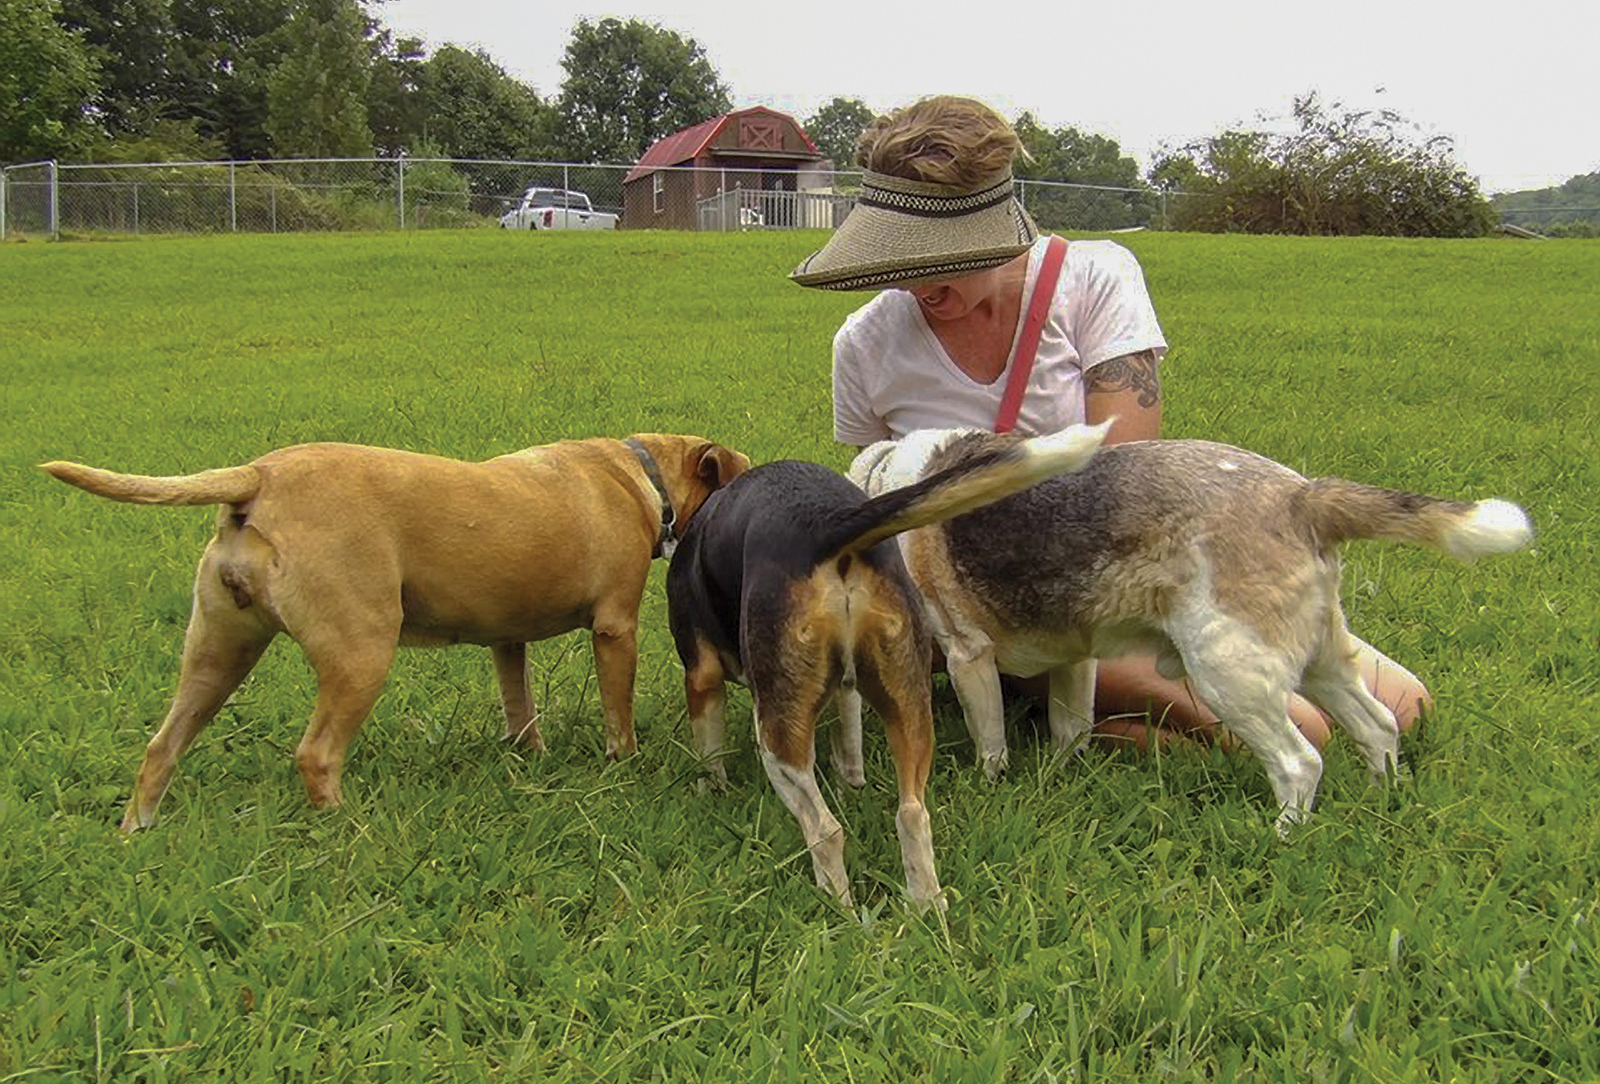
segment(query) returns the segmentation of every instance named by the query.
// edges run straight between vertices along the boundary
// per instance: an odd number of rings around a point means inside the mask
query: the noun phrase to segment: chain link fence
[[[637,167],[543,162],[391,158],[68,165],[46,161],[0,169],[0,237],[38,235],[215,233],[497,227],[531,187],[584,193],[595,211],[616,216],[619,227],[724,230],[837,227],[852,206],[861,181],[857,172],[672,167],[640,171]],[[1110,230],[1165,226],[1168,196],[1147,188],[1118,188],[1029,179],[1018,182],[1018,197],[1046,230]]]
[[[56,180],[57,166],[52,162],[35,162],[5,168],[0,174],[0,241],[13,236],[42,235],[54,237],[58,234],[56,210],[57,189]]]

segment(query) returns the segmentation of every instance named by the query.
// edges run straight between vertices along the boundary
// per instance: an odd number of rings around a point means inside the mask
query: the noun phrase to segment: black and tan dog
[[[585,626],[591,630],[610,757],[635,750],[632,708],[638,611],[649,567],[711,494],[749,468],[747,457],[699,437],[643,434],[626,440],[565,441],[475,463],[355,444],[312,444],[279,449],[248,464],[179,477],[130,476],[58,461],[42,467],[59,479],[112,500],[146,504],[219,505],[215,533],[199,561],[177,692],[162,727],[150,742],[122,826],[124,832],[150,826],[180,757],[281,632],[297,640],[318,678],[317,704],[295,758],[313,804],[338,805],[345,751],[378,698],[398,645],[484,644],[492,647],[509,739],[544,748],[527,682],[525,644]]]
[[[1095,660],[1138,648],[1157,652],[1158,669],[1172,679],[1186,674],[1197,694],[1262,760],[1280,804],[1279,830],[1310,811],[1322,773],[1321,756],[1288,719],[1288,697],[1297,690],[1328,714],[1358,744],[1376,780],[1399,764],[1394,716],[1365,688],[1339,600],[1339,544],[1350,539],[1381,539],[1430,545],[1462,560],[1519,549],[1533,537],[1522,509],[1498,499],[1469,503],[1403,493],[1331,478],[1312,481],[1269,459],[1226,445],[1188,439],[1107,445],[1083,471],[1055,479],[951,522],[901,536],[899,542],[946,660],[981,761],[993,777],[1007,762],[999,674],[1049,675],[1048,719],[1053,741],[1062,751],[1078,747],[1092,723]],[[869,493],[889,492],[973,459],[986,460],[1015,439],[946,429],[873,445],[858,455],[849,475]]]
[[[758,748],[767,774],[781,798],[798,820],[813,860],[817,884],[848,905],[852,898],[843,861],[844,835],[817,787],[814,771],[814,733],[817,716],[829,697],[841,689],[841,713],[855,712],[835,733],[853,733],[854,749],[836,749],[836,758],[852,765],[848,781],[861,785],[858,689],[884,719],[899,780],[898,829],[910,898],[919,904],[942,903],[924,797],[931,759],[930,642],[913,589],[895,546],[884,542],[900,532],[962,513],[1089,461],[1106,428],[1075,427],[1049,437],[1010,443],[901,490],[869,500],[852,483],[816,464],[785,461],[758,466],[709,498],[690,525],[668,569],[667,588],[672,633],[686,672],[688,709],[697,750],[719,784],[727,779],[721,763],[725,680],[745,681],[753,693]]]

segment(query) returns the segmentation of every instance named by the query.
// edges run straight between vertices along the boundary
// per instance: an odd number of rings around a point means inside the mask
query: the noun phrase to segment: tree
[[[245,160],[271,157],[273,144],[267,131],[269,79],[286,54],[289,42],[289,24],[298,0],[171,0],[173,22],[178,37],[168,67],[179,96],[173,112],[176,117],[195,119],[200,135],[221,142],[230,158]]]
[[[373,38],[373,67],[368,99],[368,116],[376,147],[380,154],[394,155],[406,150],[415,151],[425,137],[427,114],[422,87],[426,65],[426,52],[423,42],[416,38],[393,39],[386,30]]]
[[[165,0],[62,0],[58,21],[65,27],[80,31],[85,44],[100,73],[100,86],[93,108],[107,132],[113,135],[144,132],[156,120],[169,116],[175,90],[167,62],[176,41],[170,6]]]
[[[876,119],[877,114],[859,99],[835,97],[804,122],[804,128],[821,153],[831,160],[836,170],[851,170],[857,166],[855,151],[857,141],[863,130]]]
[[[287,27],[288,52],[267,79],[268,111],[265,127],[273,142],[274,155],[316,157],[358,157],[372,155],[373,140],[367,117],[366,96],[371,83],[370,52],[366,39],[371,26],[357,0],[301,0]]]
[[[1166,194],[1181,193],[1189,190],[1200,183],[1200,170],[1194,160],[1181,154],[1158,154],[1148,173],[1149,182],[1159,191]]]
[[[72,156],[95,132],[88,113],[99,87],[96,68],[81,35],[58,24],[55,5],[47,0],[0,0],[0,161],[23,161]]]
[[[1082,187],[1026,185],[1026,205],[1039,224],[1046,229],[1111,229],[1144,224],[1150,220],[1155,201],[1146,184],[1140,179],[1138,165],[1131,157],[1123,155],[1117,141],[1068,127],[1046,130],[1030,113],[1022,113],[1013,126],[1027,153],[1016,160],[1015,171],[1020,178],[1065,183]]]
[[[558,137],[564,154],[573,161],[633,163],[658,139],[731,110],[729,91],[697,43],[653,24],[605,18],[596,23],[580,19],[561,62],[566,75],[558,100]]]
[[[196,120],[175,121],[158,119],[147,123],[139,134],[123,133],[115,137],[100,134],[84,151],[85,160],[100,163],[208,162],[227,157],[225,148],[215,140],[201,135]]]
[[[448,45],[439,49],[424,65],[419,82],[424,120],[421,136],[448,157],[487,159],[524,159],[550,156],[555,113],[531,88],[511,77],[484,53]]]
[[[1347,110],[1338,103],[1325,107],[1315,93],[1294,100],[1291,132],[1227,131],[1164,156],[1154,167],[1166,177],[1186,176],[1189,196],[1171,205],[1174,224],[1187,229],[1322,235],[1479,236],[1492,229],[1496,217],[1476,182],[1454,161],[1451,140],[1440,135],[1419,140],[1405,119],[1390,110]]]

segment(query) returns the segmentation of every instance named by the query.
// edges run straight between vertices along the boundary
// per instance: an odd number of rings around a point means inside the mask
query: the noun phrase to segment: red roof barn
[[[650,147],[623,180],[623,227],[628,228],[727,229],[751,226],[834,225],[831,214],[813,224],[797,193],[820,188],[831,191],[831,169],[798,122],[787,115],[760,105],[727,113],[665,137]]]

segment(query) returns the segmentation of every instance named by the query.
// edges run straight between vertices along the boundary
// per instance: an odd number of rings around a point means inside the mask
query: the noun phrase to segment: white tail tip
[[[1487,555],[1511,552],[1524,548],[1534,539],[1533,527],[1525,512],[1517,505],[1499,498],[1477,502],[1472,513],[1452,528],[1445,540],[1447,552],[1464,561]]]
[[[1030,439],[1028,443],[1030,455],[1037,459],[1042,469],[1052,474],[1064,473],[1080,469],[1090,460],[1102,443],[1115,419],[1109,419],[1097,425],[1075,424],[1053,434]]]

